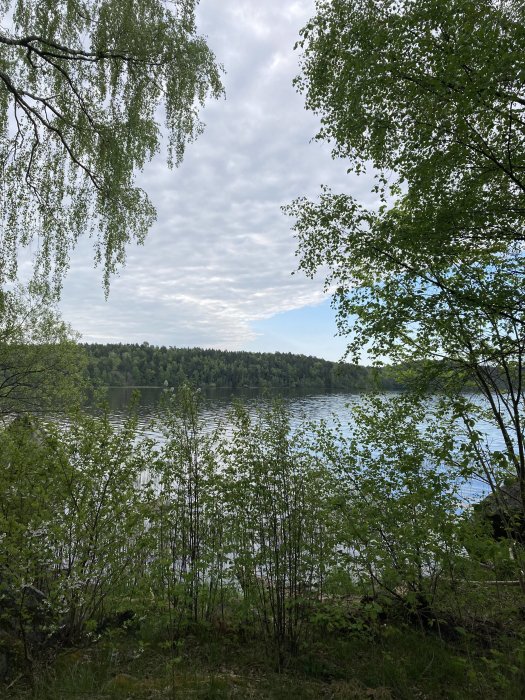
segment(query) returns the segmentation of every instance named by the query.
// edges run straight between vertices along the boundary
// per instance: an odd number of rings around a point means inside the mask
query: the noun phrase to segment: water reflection
[[[202,417],[204,423],[209,425],[211,430],[220,423],[226,427],[229,422],[228,417],[235,400],[241,400],[250,413],[254,413],[261,405],[267,404],[277,398],[282,400],[290,413],[293,426],[305,421],[318,421],[323,419],[330,425],[334,425],[333,416],[336,415],[344,424],[351,414],[351,405],[362,401],[362,395],[339,392],[327,392],[299,390],[278,391],[249,389],[236,390],[206,389],[201,392]],[[136,390],[125,388],[111,388],[107,390],[106,400],[110,409],[112,421],[115,425],[121,425],[125,418],[129,407],[134,397],[137,402],[137,411],[139,419],[139,430],[143,435],[158,436],[157,432],[152,428],[152,424],[159,415],[163,389],[147,388]]]
[[[241,400],[252,415],[262,405],[267,404],[276,398],[281,398],[288,410],[291,418],[292,428],[304,422],[318,422],[323,419],[328,426],[334,426],[336,417],[348,437],[352,430],[351,424],[352,407],[362,403],[363,395],[344,392],[310,391],[306,390],[266,390],[248,389],[236,390],[207,389],[201,391],[203,424],[211,430],[221,424],[227,435],[230,423],[229,416],[234,400]],[[155,422],[159,415],[163,389],[149,388],[134,390],[127,388],[112,388],[107,391],[106,400],[109,404],[112,424],[119,426],[123,423],[134,396],[137,403],[138,423],[139,433],[162,442],[163,436]],[[461,487],[462,497],[465,503],[479,501],[487,492],[487,486],[480,481],[474,480]],[[504,449],[503,441],[498,430],[493,425],[482,425],[482,430],[491,449]]]

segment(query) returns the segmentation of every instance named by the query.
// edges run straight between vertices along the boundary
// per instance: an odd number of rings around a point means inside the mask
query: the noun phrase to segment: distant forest
[[[193,348],[175,348],[159,347],[144,343],[140,344],[84,344],[88,359],[86,371],[92,384],[108,386],[162,386],[166,382],[171,386],[179,386],[186,381],[202,386],[226,388],[259,387],[283,387],[296,388],[307,387],[359,391],[375,387],[387,390],[401,388],[400,384],[384,370],[344,363],[336,363],[309,356],[286,353],[261,353]]]

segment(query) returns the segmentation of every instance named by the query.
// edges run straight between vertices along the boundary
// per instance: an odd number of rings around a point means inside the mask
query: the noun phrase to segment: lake
[[[343,422],[345,417],[350,415],[350,406],[362,400],[362,395],[342,392],[331,392],[319,390],[273,390],[245,389],[240,390],[222,389],[203,389],[201,393],[202,405],[202,414],[204,422],[209,422],[210,429],[219,423],[228,424],[228,415],[234,400],[241,400],[250,412],[265,402],[278,397],[282,399],[290,413],[293,424],[303,421],[318,421],[323,419],[332,424],[334,414]],[[153,388],[146,388],[135,390],[127,388],[109,388],[108,399],[113,422],[117,425],[121,424],[125,417],[127,408],[135,391],[139,392],[138,412],[139,416],[139,430],[144,434],[156,436],[160,439],[161,435],[152,430],[151,423],[157,417],[159,402],[163,393],[163,389]]]
[[[254,389],[233,390],[229,389],[204,389],[201,394],[202,398],[202,414],[204,422],[209,424],[210,430],[219,423],[228,426],[228,415],[234,399],[241,399],[249,411],[253,411],[264,402],[280,396],[290,413],[292,426],[304,421],[316,421],[324,420],[329,425],[333,425],[335,415],[349,433],[352,407],[363,401],[363,394],[335,391],[311,390],[275,390],[271,391]],[[110,408],[112,422],[119,426],[125,418],[127,407],[135,391],[139,392],[138,406],[139,424],[139,433],[162,441],[162,434],[151,426],[158,413],[158,408],[163,390],[158,388],[144,388],[137,390],[126,388],[110,388],[107,397]],[[460,488],[464,502],[477,502],[488,492],[486,486],[480,482],[474,481]],[[500,434],[492,425],[483,426],[487,440],[493,449],[503,449],[504,445]]]

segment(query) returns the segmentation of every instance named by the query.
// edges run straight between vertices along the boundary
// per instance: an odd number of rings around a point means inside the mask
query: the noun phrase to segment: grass
[[[518,654],[509,640],[507,651],[475,648],[468,636],[453,645],[407,626],[387,625],[369,634],[342,633],[312,636],[307,646],[288,658],[285,668],[279,673],[272,667],[264,646],[259,639],[212,629],[201,629],[179,641],[174,647],[160,637],[145,641],[140,633],[120,631],[102,639],[92,646],[62,652],[50,666],[34,669],[32,688],[27,678],[19,678],[0,696],[20,700],[65,700],[80,698],[95,700],[123,699],[136,700],[169,700],[175,698],[218,699],[225,698],[290,700],[329,699],[338,700],[368,698],[380,700],[396,699],[463,700],[470,698],[494,698],[511,700],[525,697],[525,674]]]

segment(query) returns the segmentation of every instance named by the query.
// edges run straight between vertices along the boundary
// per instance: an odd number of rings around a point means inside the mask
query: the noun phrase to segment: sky
[[[346,174],[348,163],[332,160],[328,145],[311,141],[319,127],[319,118],[304,109],[304,99],[291,84],[299,69],[299,52],[292,50],[300,29],[314,13],[314,0],[201,0],[198,12],[198,30],[206,39],[224,68],[225,99],[209,101],[200,116],[206,125],[204,133],[187,149],[183,165],[171,171],[159,156],[138,177],[138,184],[147,191],[157,211],[157,220],[143,246],[129,245],[126,264],[112,280],[108,301],[104,297],[101,269],[93,269],[89,240],[81,242],[73,255],[60,306],[64,318],[88,342],[128,342],[183,347],[200,347],[236,350],[294,352],[338,361],[345,349],[345,340],[338,337],[329,298],[323,292],[323,279],[308,280],[302,273],[293,274],[298,264],[291,219],[283,214],[280,207],[299,196],[316,197],[322,182],[337,191],[348,191],[365,203],[371,202],[371,181]]]

